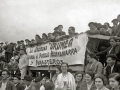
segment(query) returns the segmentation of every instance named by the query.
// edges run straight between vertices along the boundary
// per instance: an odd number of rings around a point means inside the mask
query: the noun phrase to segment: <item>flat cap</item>
[[[32,81],[33,79],[33,77],[29,75],[25,75],[27,76],[24,76],[24,80],[28,81]]]
[[[24,42],[22,39],[21,42]]]
[[[114,22],[117,21],[118,23],[118,20],[116,19],[114,19],[110,22]]]
[[[25,39],[25,41],[30,41],[27,39]]]
[[[43,79],[40,77],[36,77],[35,80],[35,82],[39,82]]]
[[[13,76],[20,80],[21,79],[20,76],[16,75]]]
[[[51,82],[46,82],[44,86],[45,88],[45,90],[53,90],[54,88],[54,84]]]
[[[116,60],[118,60],[117,56],[114,54],[108,54],[106,57],[106,58],[111,57],[115,59]]]

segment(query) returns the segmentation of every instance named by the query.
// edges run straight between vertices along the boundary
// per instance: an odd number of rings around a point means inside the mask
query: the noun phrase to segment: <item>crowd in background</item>
[[[41,39],[40,35],[35,35],[35,39],[30,40],[28,39],[19,41],[16,42],[18,43],[12,43],[4,42],[6,43],[1,42],[0,45],[0,71],[1,75],[0,80],[0,90],[120,90],[120,62],[119,64],[120,58],[119,59],[120,53],[120,39],[118,38],[120,35],[120,15],[118,15],[117,18],[112,20],[113,26],[110,26],[109,23],[104,23],[104,25],[95,22],[91,22],[87,25],[90,27],[90,30],[86,31],[87,34],[96,35],[100,34],[101,35],[113,36],[109,39],[110,45],[111,46],[104,50],[96,53],[88,51],[87,50],[86,59],[88,62],[85,67],[85,70],[80,72],[75,72],[70,69],[69,70],[69,65],[65,62],[62,63],[61,66],[56,66],[56,73],[52,78],[45,76],[32,77],[29,70],[28,69],[29,60],[26,51],[27,47],[31,47],[45,44],[49,42],[56,42],[68,39],[75,36],[80,34],[75,32],[75,27],[69,27],[68,32],[69,35],[65,35],[67,34],[63,31],[63,27],[62,25],[58,25],[58,26],[54,28],[54,32],[52,33],[48,33],[48,35],[44,33],[43,32],[42,37]],[[96,57],[102,54],[105,54],[105,60],[100,60]]]

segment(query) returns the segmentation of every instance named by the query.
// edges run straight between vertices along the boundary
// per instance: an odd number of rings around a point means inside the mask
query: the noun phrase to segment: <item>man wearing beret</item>
[[[14,76],[13,81],[15,85],[17,90],[24,90],[24,86],[20,83],[20,79],[21,80],[19,76]]]
[[[24,76],[25,89],[23,90],[37,90],[37,88],[35,84],[34,84],[32,80],[33,80],[33,77],[28,75]]]
[[[120,73],[120,63],[118,62],[117,61],[117,56],[113,54],[110,54],[106,56],[107,60],[106,59],[107,65],[104,70],[104,73],[107,78],[108,78],[108,76],[112,73]]]

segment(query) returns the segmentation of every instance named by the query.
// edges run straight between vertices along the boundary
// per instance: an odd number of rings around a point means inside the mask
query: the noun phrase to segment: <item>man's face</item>
[[[118,25],[118,21],[114,21],[113,24],[114,25]]]
[[[46,79],[44,77],[41,82],[43,86],[46,82]]]
[[[19,79],[15,77],[13,79],[13,83],[15,84],[19,83]]]
[[[62,31],[63,27],[61,26],[59,26],[58,29],[60,31]]]
[[[90,24],[89,28],[90,26],[90,30],[94,30],[95,28],[96,27],[92,24]]]
[[[3,71],[2,74],[2,79],[5,80],[8,78],[8,75],[6,71]]]
[[[93,59],[88,55],[87,54],[87,59],[89,63],[92,63]]]
[[[65,71],[66,73],[68,68],[66,64],[62,64],[61,69],[64,74]]]
[[[51,34],[49,34],[49,39],[54,39],[55,37]]]
[[[72,34],[76,33],[71,29],[73,28],[69,28],[68,31],[69,35]]]
[[[108,57],[106,63],[107,61],[107,65],[110,66],[114,65],[115,64],[115,60],[111,60],[113,59],[110,57]]]

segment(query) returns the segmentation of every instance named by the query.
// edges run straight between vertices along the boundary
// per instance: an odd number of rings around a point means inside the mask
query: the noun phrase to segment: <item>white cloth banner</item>
[[[50,42],[46,44],[39,46],[38,46],[27,48],[27,53],[29,57],[29,66],[33,66],[38,67],[36,66],[52,65],[59,65],[63,62],[67,62],[69,65],[80,64],[84,64],[85,55],[86,47],[88,40],[88,38],[86,34],[81,34],[77,36],[63,41],[55,42]]]

